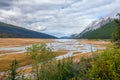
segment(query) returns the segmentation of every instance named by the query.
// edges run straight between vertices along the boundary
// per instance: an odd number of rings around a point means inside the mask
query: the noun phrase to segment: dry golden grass
[[[27,45],[34,44],[47,43],[55,41],[52,39],[39,39],[25,38],[0,38],[0,47],[7,47],[18,46],[22,46]]]
[[[19,63],[19,67],[21,67],[27,65],[32,64],[33,60],[29,58],[29,56],[27,54],[23,53],[19,54],[10,54],[2,56],[0,56],[0,71],[6,71],[10,69],[10,67],[12,60],[16,59]],[[55,52],[53,53],[57,56],[62,55],[68,53],[66,51],[62,51],[60,52]]]
[[[86,44],[90,44],[103,45],[107,45],[111,43],[106,41],[101,41],[93,40],[81,39],[82,40],[77,40],[78,42]]]
[[[74,59],[80,59],[82,57],[88,57],[92,56],[92,55],[91,51],[90,53],[80,54],[76,56],[71,57]]]
[[[69,51],[61,51],[57,52],[55,52],[53,53],[57,55],[55,56],[63,55],[67,53]]]
[[[80,54],[82,52],[75,52],[72,54]]]
[[[0,54],[12,53],[13,52],[17,52],[19,51],[11,50],[0,50]]]
[[[10,69],[10,67],[12,60],[16,59],[19,63],[19,67],[27,65],[32,63],[32,61],[26,54],[20,53],[22,54],[13,54],[5,55],[0,57],[0,71],[5,71],[9,69]]]
[[[27,45],[34,44],[47,43],[52,42],[55,40],[53,39],[37,39],[33,38],[35,39],[31,38],[0,38],[0,47],[7,47],[18,46],[22,46]],[[110,42],[103,41],[91,40],[81,39],[76,41],[79,41],[77,42],[88,44],[93,44],[106,45],[110,44]]]

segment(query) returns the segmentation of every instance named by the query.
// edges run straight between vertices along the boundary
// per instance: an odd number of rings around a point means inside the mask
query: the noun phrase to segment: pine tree
[[[117,26],[116,31],[113,35],[113,40],[115,47],[120,47],[120,13],[117,14],[118,18],[113,20],[116,22]]]
[[[12,61],[11,68],[9,74],[9,79],[7,80],[18,80],[16,78],[18,74],[17,71],[18,63],[16,59]]]

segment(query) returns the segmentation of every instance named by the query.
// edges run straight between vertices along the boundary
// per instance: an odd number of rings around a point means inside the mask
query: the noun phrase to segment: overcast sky
[[[112,15],[110,14],[116,14],[118,10],[119,12],[120,6],[120,0],[0,0],[0,21],[8,23],[13,24],[37,31],[46,33],[54,35],[59,37],[64,36],[70,35],[74,33],[79,33],[89,24],[93,21],[103,17],[110,16]],[[94,2],[91,2],[92,1]]]

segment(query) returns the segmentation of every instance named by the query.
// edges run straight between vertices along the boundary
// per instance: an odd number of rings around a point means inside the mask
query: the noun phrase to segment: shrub
[[[110,49],[106,50],[103,52],[99,54],[95,54],[93,57],[93,61],[92,59],[91,64],[92,66],[90,70],[89,68],[89,72],[91,73],[89,73],[92,80],[119,80],[120,76],[120,57],[119,59],[120,55],[120,49]]]
[[[17,71],[18,63],[16,59],[12,61],[11,68],[9,72],[9,75],[8,80],[17,80],[18,71],[17,73]]]
[[[40,74],[39,76],[40,68],[41,68],[40,63],[42,64],[46,63],[55,57],[54,56],[54,55],[52,51],[48,46],[47,48],[47,45],[43,43],[44,44],[38,45],[39,44],[33,45],[31,46],[33,47],[28,47],[27,49],[27,53],[30,57],[30,58],[34,60],[32,67],[32,70],[34,75],[37,80],[40,80]]]

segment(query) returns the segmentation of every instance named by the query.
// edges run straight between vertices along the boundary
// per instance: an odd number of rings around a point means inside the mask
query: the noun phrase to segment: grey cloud
[[[15,0],[0,0],[0,8],[3,9],[1,8],[5,9],[9,9],[11,5],[12,5],[14,1],[17,1]]]
[[[50,33],[50,34],[58,36],[69,35],[73,33],[77,33],[83,30],[90,22],[95,20],[98,19],[98,16],[106,16],[112,13],[113,10],[114,12],[114,14],[118,12],[114,11],[117,7],[119,9],[120,7],[119,2],[120,4],[120,0],[93,0],[95,1],[87,0],[3,0],[5,1],[0,1],[0,7],[1,5],[0,12],[0,21],[4,21],[5,22],[14,24],[22,26],[29,29],[36,30],[46,33]],[[6,10],[5,8],[6,6]]]

